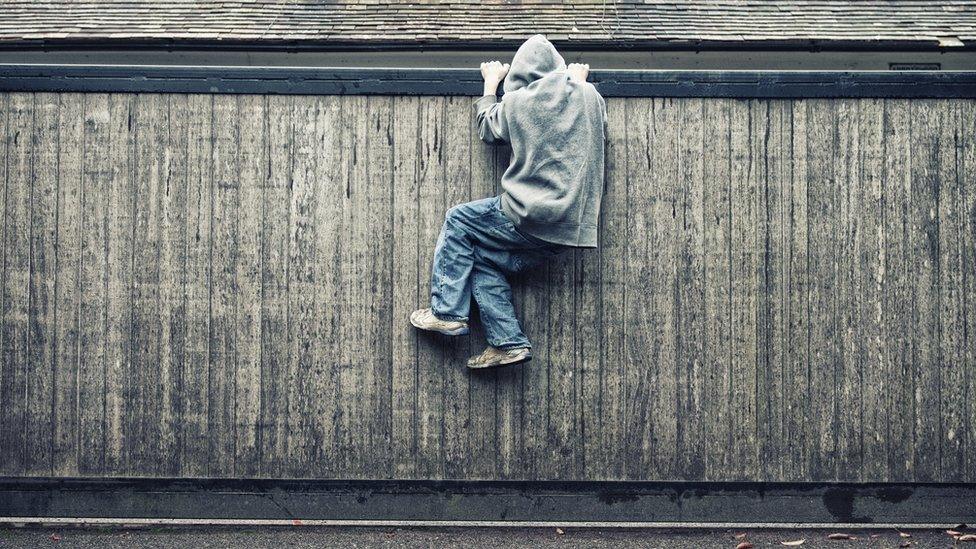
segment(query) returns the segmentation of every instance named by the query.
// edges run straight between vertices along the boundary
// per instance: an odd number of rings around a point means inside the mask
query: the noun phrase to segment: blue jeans
[[[506,275],[514,274],[540,264],[570,247],[549,243],[520,232],[501,210],[499,197],[493,197],[457,205],[449,209],[435,248],[431,284],[431,307],[436,317],[445,320],[468,321],[472,294],[477,303],[488,343],[497,348],[531,347],[518,322],[512,302],[512,291]]]

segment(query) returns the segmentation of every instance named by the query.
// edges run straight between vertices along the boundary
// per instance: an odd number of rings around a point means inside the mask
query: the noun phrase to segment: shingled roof
[[[539,32],[562,44],[632,44],[703,47],[714,45],[828,47],[842,46],[887,47],[896,44],[927,47],[956,46],[976,42],[976,2],[970,0],[912,1],[900,0],[798,0],[790,1],[752,0],[673,0],[556,2],[535,0],[423,1],[419,2],[294,0],[0,0],[0,44],[109,42],[126,43],[247,43],[367,46],[374,43],[412,45],[505,44],[523,39],[528,33]]]

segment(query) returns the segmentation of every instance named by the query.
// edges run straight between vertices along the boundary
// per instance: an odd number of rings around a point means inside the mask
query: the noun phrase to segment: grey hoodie
[[[533,35],[517,50],[503,85],[504,95],[500,103],[496,96],[484,96],[475,103],[481,139],[488,143],[503,141],[512,144],[511,163],[500,181],[504,192],[500,196],[501,210],[523,232],[549,242],[578,247],[596,247],[599,212],[604,185],[604,144],[606,137],[606,103],[592,84],[569,79],[563,58],[543,35]]]

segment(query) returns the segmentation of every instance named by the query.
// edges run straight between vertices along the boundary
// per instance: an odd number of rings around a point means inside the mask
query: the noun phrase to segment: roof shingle
[[[162,41],[173,42],[254,41],[320,44],[338,43],[367,45],[374,42],[414,44],[501,43],[518,41],[535,32],[546,34],[553,42],[586,44],[615,42],[671,44],[697,44],[746,42],[796,44],[864,43],[878,45],[886,43],[964,44],[976,41],[976,2],[969,0],[944,0],[938,2],[911,0],[794,0],[790,2],[766,0],[642,0],[557,2],[536,0],[333,1],[315,0],[0,0],[0,44],[42,40],[48,43],[90,41]]]

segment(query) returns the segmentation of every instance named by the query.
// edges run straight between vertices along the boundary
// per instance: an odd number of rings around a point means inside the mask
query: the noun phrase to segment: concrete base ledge
[[[0,478],[0,522],[17,524],[58,522],[87,523],[207,524],[330,525],[493,525],[544,526],[563,524],[612,526],[741,525],[795,526],[886,525],[940,526],[976,522],[976,484],[850,483],[476,481],[318,480],[110,479]]]

